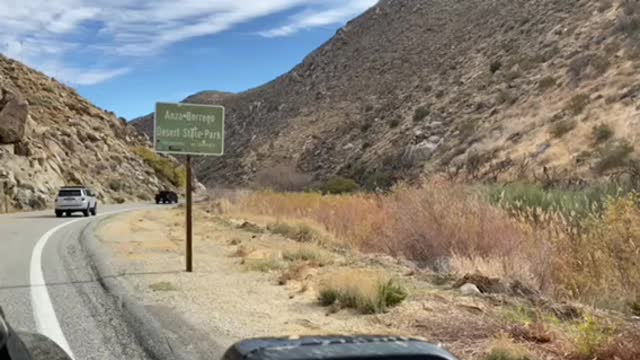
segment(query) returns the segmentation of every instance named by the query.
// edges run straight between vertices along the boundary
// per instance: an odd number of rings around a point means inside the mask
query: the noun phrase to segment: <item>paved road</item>
[[[80,234],[87,224],[97,218],[84,218],[79,215],[75,218],[55,218],[50,210],[42,212],[24,213],[0,216],[0,304],[4,309],[9,321],[18,330],[44,333],[69,349],[76,360],[95,359],[147,359],[148,357],[126,326],[113,299],[106,294],[98,282],[79,244]],[[129,205],[100,207],[98,215],[142,207]]]

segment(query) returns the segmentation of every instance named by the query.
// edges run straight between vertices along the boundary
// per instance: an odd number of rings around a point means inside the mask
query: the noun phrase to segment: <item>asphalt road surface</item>
[[[79,213],[72,218],[56,218],[51,210],[39,212],[0,215],[0,302],[10,323],[18,331],[38,332],[50,337],[77,360],[94,359],[145,359],[149,358],[126,325],[113,298],[107,295],[99,283],[79,244],[81,231],[92,221],[96,221],[96,217],[85,218]],[[145,205],[99,206],[98,218],[109,213],[138,209]]]

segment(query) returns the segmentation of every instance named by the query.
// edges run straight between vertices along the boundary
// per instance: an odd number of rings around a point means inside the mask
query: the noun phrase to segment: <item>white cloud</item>
[[[345,22],[375,4],[376,0],[144,0],[21,0],[18,7],[16,0],[0,0],[0,51],[63,81],[74,84],[94,84],[119,76],[131,70],[129,63],[132,58],[150,56],[165,50],[173,44],[195,37],[216,34],[230,29],[239,24],[258,18],[288,10],[303,9],[287,19],[287,23],[259,33],[266,37],[284,36],[309,28]]]
[[[350,1],[342,1],[338,7],[336,4],[329,4],[330,6],[318,9],[314,8],[305,10],[290,17],[287,24],[258,33],[265,37],[280,37],[290,35],[305,29],[341,23],[343,23],[353,18],[375,4],[378,0],[352,0]]]

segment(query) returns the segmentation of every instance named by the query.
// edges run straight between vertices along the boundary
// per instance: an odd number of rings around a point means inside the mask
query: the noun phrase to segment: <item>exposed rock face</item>
[[[81,97],[72,89],[17,62],[0,55],[0,159],[0,213],[7,204],[10,209],[39,209],[51,206],[57,190],[61,185],[82,184],[92,186],[103,202],[130,200],[149,200],[155,192],[162,188],[175,189],[173,185],[155,173],[133,150],[138,147],[150,147],[148,139],[110,113],[97,108]]]
[[[508,177],[517,173],[519,163],[540,170],[543,166],[566,169],[588,174],[596,158],[591,137],[593,126],[605,122],[620,136],[632,141],[640,135],[637,76],[639,47],[632,28],[625,27],[625,15],[637,23],[640,14],[631,14],[634,10],[617,6],[618,2],[545,0],[384,0],[345,26],[330,40],[308,56],[290,72],[262,86],[239,94],[201,93],[187,100],[193,102],[225,105],[227,112],[225,157],[199,160],[196,171],[208,183],[247,183],[260,171],[276,164],[295,164],[298,170],[322,179],[335,174],[352,177],[364,185],[370,177],[388,176],[393,180],[418,176],[431,171],[444,171],[451,165],[473,163],[473,172],[484,178]],[[550,135],[550,129],[563,120],[576,128],[559,138]],[[151,131],[151,117],[146,117],[136,124],[143,131]],[[591,157],[575,166],[580,153],[589,153]],[[545,153],[538,151],[544,145]]]
[[[29,106],[26,100],[20,96],[1,87],[0,92],[0,144],[12,144],[17,143],[29,135]]]

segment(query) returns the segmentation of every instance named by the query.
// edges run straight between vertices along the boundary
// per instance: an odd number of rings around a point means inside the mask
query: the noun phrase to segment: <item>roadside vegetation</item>
[[[176,166],[176,164],[169,159],[160,155],[145,147],[137,147],[132,149],[134,153],[143,159],[143,161],[153,169],[158,177],[165,179],[177,187],[183,187],[186,183],[186,172],[184,167],[180,166]]]
[[[510,282],[518,281],[528,288],[559,300],[571,300],[628,313],[637,313],[640,294],[640,267],[636,258],[640,250],[640,199],[630,186],[614,183],[590,186],[579,190],[554,189],[532,184],[518,183],[504,186],[474,187],[443,181],[431,180],[417,187],[400,185],[387,194],[356,193],[348,195],[323,195],[319,193],[299,193],[253,192],[237,199],[231,206],[231,211],[277,218],[268,228],[272,232],[303,243],[322,243],[331,242],[369,253],[382,253],[407,259],[423,267],[457,276],[476,273]]]

